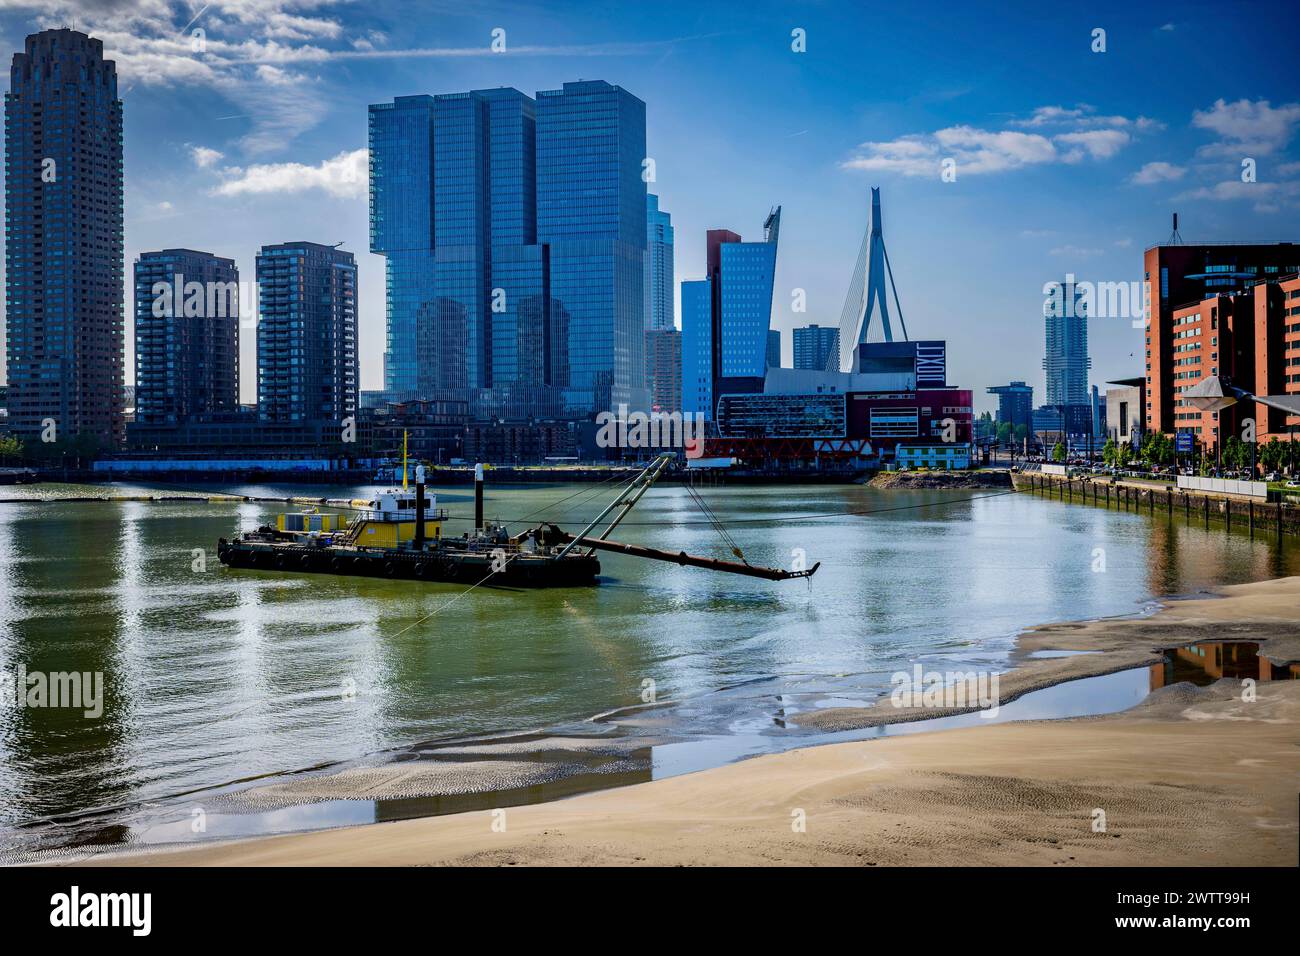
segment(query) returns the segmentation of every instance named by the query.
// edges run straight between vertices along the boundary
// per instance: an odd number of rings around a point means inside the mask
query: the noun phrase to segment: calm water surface
[[[0,670],[103,671],[107,703],[101,720],[84,720],[79,711],[15,708],[11,696],[0,703],[0,850],[15,826],[52,816],[123,807],[443,738],[576,725],[599,713],[639,704],[647,679],[660,699],[685,700],[676,717],[685,732],[745,735],[773,723],[758,701],[779,698],[793,710],[869,701],[889,685],[889,674],[918,662],[1002,669],[1019,630],[1040,623],[1138,612],[1155,597],[1297,572],[1300,548],[1164,517],[1129,514],[1008,493],[876,491],[859,485],[707,488],[705,496],[751,562],[789,567],[798,548],[823,566],[812,580],[771,582],[604,554],[599,588],[528,592],[226,569],[215,561],[215,540],[271,521],[284,505],[121,502],[0,504]],[[678,486],[649,492],[616,536],[655,547],[730,557],[727,548]],[[584,486],[493,488],[487,515],[506,520],[538,512],[575,531],[601,507],[585,496],[548,508]],[[242,494],[364,497],[371,488],[238,488]],[[439,504],[462,518],[473,511],[468,488],[439,491]],[[206,549],[206,571],[192,570],[196,548]],[[875,512],[797,521],[799,515]],[[2,489],[7,496],[39,493],[39,488]],[[1104,549],[1105,573],[1092,570]]]

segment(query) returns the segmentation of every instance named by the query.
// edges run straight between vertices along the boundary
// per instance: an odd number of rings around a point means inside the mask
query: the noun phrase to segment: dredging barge
[[[276,527],[262,526],[231,541],[220,538],[217,551],[220,562],[232,568],[359,576],[523,588],[596,586],[601,567],[595,553],[600,551],[773,580],[809,577],[820,567],[791,570],[750,565],[733,543],[732,552],[740,561],[729,561],[617,542],[608,537],[675,456],[659,455],[607,507],[576,536],[548,522],[511,536],[504,526],[485,522],[483,515],[483,466],[476,466],[474,529],[454,538],[442,533],[447,514],[425,493],[424,466],[417,466],[413,494],[405,487],[381,493],[373,500],[348,502],[355,512],[354,517],[311,509],[278,516]],[[596,527],[608,518],[609,524],[597,534]]]

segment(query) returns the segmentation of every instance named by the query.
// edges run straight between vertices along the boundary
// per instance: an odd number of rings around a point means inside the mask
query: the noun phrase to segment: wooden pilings
[[[1184,521],[1191,522],[1194,508],[1199,508],[1202,526],[1209,530],[1212,509],[1226,531],[1231,531],[1235,521],[1245,525],[1244,530],[1253,537],[1258,529],[1272,530],[1280,539],[1283,534],[1300,535],[1300,507],[1280,501],[1262,502],[1213,496],[1189,490],[1169,487],[1147,487],[1033,473],[1013,474],[1013,484],[1019,490],[1037,493],[1049,499],[1090,504],[1140,515],[1144,503],[1148,515],[1154,518],[1157,496],[1163,494],[1165,515],[1172,521],[1176,508],[1176,496],[1181,496]]]

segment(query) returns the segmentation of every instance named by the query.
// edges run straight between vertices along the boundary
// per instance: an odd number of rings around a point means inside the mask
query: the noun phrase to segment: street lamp
[[[1208,376],[1182,394],[1200,411],[1219,412],[1241,401],[1249,401],[1283,411],[1290,415],[1300,415],[1300,395],[1289,395],[1259,396],[1232,384],[1227,376]],[[1252,453],[1252,472],[1254,467],[1254,457]]]

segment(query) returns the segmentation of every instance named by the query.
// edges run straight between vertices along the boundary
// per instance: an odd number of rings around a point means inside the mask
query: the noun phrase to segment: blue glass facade
[[[645,403],[643,352],[646,195],[640,172],[645,149],[645,104],[616,86],[590,81],[539,94],[538,101],[509,88],[424,97],[406,97],[371,108],[371,249],[387,256],[388,351],[385,388],[445,397],[450,388],[469,398],[476,415],[586,417],[619,401]],[[414,211],[401,202],[402,191],[411,191]]]
[[[369,107],[370,252],[385,255],[386,343],[384,362],[385,390],[398,396],[418,391],[421,363],[420,318],[427,314],[433,299],[433,160],[433,97],[409,96]]]
[[[775,242],[724,243],[721,248],[719,311],[719,375],[724,378],[762,378],[766,373],[767,337],[769,329],[777,246]]]
[[[644,281],[646,238],[646,189],[641,173],[645,152],[645,103],[623,89],[601,81],[566,83],[562,89],[537,94],[537,241],[550,246],[550,291],[553,307],[563,312],[565,329],[555,333],[564,362],[562,408],[565,415],[584,416],[624,404],[641,410],[649,406],[644,380]]]
[[[646,330],[667,330],[676,328],[674,301],[674,241],[670,215],[659,208],[659,197],[653,194],[647,194],[647,247],[645,280]]]
[[[703,414],[710,421],[714,419],[713,398],[712,302],[713,298],[712,283],[709,279],[681,282],[682,337],[681,342],[682,382],[681,409],[683,413]]]

